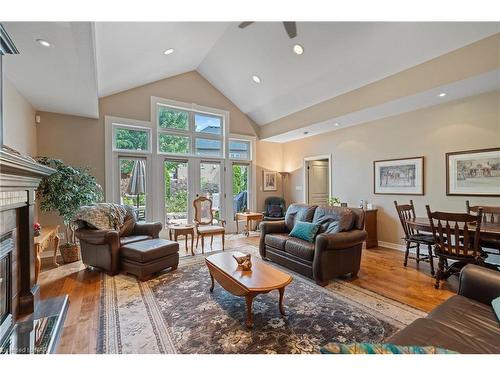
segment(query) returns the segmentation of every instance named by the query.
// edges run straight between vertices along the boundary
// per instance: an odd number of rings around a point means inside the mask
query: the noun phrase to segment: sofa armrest
[[[458,294],[485,304],[490,305],[492,300],[500,296],[500,272],[471,264],[464,267],[460,273]]]
[[[118,244],[119,246],[119,232],[114,230],[103,230],[87,229],[79,229],[75,231],[75,235],[80,241],[84,241],[94,245],[111,244],[109,245]]]
[[[284,221],[262,221],[259,226],[261,233],[261,237],[265,235],[265,234],[278,233],[288,233],[288,231]]]
[[[355,229],[350,231],[331,234],[323,233],[317,236],[315,241],[315,245],[316,249],[320,251],[329,250],[336,250],[349,248],[363,243],[367,237],[367,231]]]
[[[136,235],[145,235],[150,236],[154,238],[159,238],[159,234],[162,229],[163,225],[161,222],[154,222],[152,223],[136,223],[134,227],[133,234]]]

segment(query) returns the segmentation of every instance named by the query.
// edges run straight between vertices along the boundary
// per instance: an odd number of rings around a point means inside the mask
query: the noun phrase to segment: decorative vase
[[[36,237],[40,236],[41,232],[41,230],[36,230],[35,228],[34,232],[34,236]]]
[[[79,248],[77,244],[67,243],[65,244],[60,246],[59,249],[61,253],[64,263],[71,263],[80,260],[80,255]]]

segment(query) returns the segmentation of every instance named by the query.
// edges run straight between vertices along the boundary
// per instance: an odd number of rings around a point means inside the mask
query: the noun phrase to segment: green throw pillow
[[[300,221],[296,221],[295,225],[290,233],[290,236],[302,239],[309,242],[314,242],[315,237],[319,229],[319,224],[312,223]]]
[[[498,297],[493,300],[492,300],[491,304],[498,320],[500,323],[500,297]]]
[[[456,352],[445,349],[432,346],[401,346],[393,344],[355,343],[351,344],[330,343],[319,349],[322,354],[459,354]]]

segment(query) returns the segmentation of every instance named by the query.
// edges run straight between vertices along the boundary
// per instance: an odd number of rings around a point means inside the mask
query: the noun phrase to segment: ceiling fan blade
[[[246,22],[242,22],[237,26],[242,29],[245,28],[255,22],[252,21],[248,21]]]
[[[290,39],[292,39],[296,37],[297,36],[296,23],[297,22],[283,22],[284,27]]]

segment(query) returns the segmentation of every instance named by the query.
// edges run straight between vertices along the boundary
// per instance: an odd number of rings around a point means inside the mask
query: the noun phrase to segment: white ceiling
[[[394,100],[376,106],[370,107],[325,121],[266,138],[265,140],[273,142],[284,143],[350,127],[416,110],[442,104],[459,99],[484,93],[500,89],[500,70],[497,69],[490,72],[455,82]],[[446,96],[440,97],[440,93],[446,93]]]
[[[257,22],[244,29],[239,29],[236,22],[224,23],[215,22],[109,23],[3,23],[22,54],[7,57],[5,70],[8,77],[37,109],[93,117],[97,116],[97,96],[103,96],[196,69],[218,89],[258,124],[262,125],[312,105],[396,73],[500,31],[500,23],[341,23],[337,22],[319,23],[298,22],[297,26],[298,36],[293,40],[289,40],[280,22]],[[54,43],[54,48],[44,49],[33,41],[37,38],[44,38]],[[294,43],[302,44],[306,52],[301,56],[294,55],[290,49]],[[251,80],[252,73],[259,75],[263,82],[258,85]],[[167,56],[162,53],[166,48],[174,48],[176,52]]]
[[[44,111],[63,113],[87,117],[98,117],[97,81],[92,24],[88,22],[4,22],[3,25],[11,37],[19,51],[20,55],[10,55],[4,56],[4,71],[6,76],[36,109]],[[47,49],[34,41],[37,39],[43,39],[51,42],[52,46]]]

